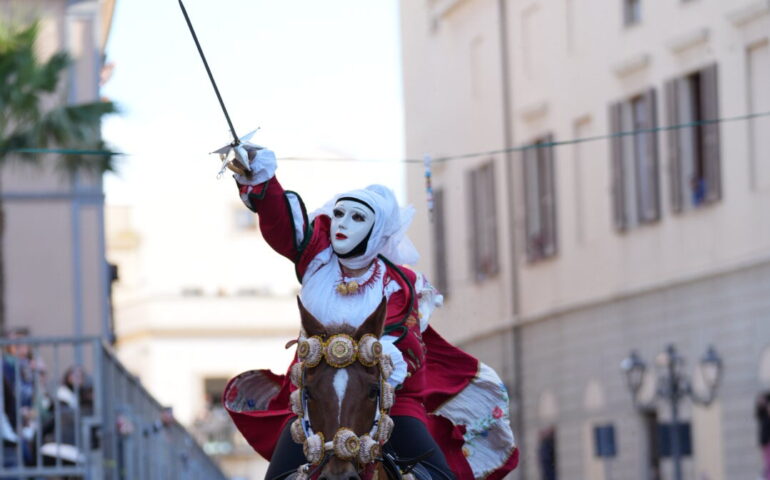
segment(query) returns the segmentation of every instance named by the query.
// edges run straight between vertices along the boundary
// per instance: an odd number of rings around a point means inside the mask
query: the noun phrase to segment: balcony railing
[[[0,478],[69,477],[98,480],[164,480],[185,479],[226,480],[224,474],[184,428],[174,420],[168,409],[163,407],[146,391],[137,378],[127,371],[109,348],[98,337],[52,338],[31,337],[20,339],[1,339],[0,346],[2,361],[0,371],[0,435],[4,441],[0,453]]]

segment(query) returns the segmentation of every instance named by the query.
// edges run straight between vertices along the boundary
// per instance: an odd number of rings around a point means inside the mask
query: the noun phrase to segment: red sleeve
[[[329,233],[330,229],[330,218],[324,215],[318,216],[308,229],[308,219],[304,206],[296,193],[285,191],[275,176],[264,183],[256,186],[238,184],[240,197],[249,209],[258,214],[260,230],[267,243],[277,252],[294,262],[298,278],[300,282],[311,260],[320,252],[330,245]],[[303,241],[298,245],[293,216],[299,214],[303,215]],[[301,212],[292,212],[286,193],[294,195],[300,200]]]
[[[283,188],[275,176],[265,183],[255,186],[238,184],[240,197],[247,207],[258,214],[261,234],[273,249],[293,262],[297,261],[299,254],[295,239],[294,225],[291,210]]]

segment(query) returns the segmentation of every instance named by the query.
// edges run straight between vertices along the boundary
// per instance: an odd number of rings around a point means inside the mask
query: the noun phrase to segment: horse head
[[[387,413],[393,402],[393,388],[385,381],[393,369],[388,356],[382,356],[382,347],[378,340],[382,334],[386,313],[386,302],[384,298],[379,306],[357,329],[347,325],[324,325],[309,313],[298,299],[303,331],[298,347],[299,362],[291,369],[292,380],[297,388],[292,394],[292,407],[298,418],[292,426],[292,435],[295,441],[302,444],[309,464],[299,471],[308,474],[321,468],[319,480],[359,480],[361,471],[381,456],[381,448],[392,432],[393,423]]]

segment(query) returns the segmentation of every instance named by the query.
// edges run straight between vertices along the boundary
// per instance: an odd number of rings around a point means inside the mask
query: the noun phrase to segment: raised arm
[[[260,233],[274,250],[294,262],[298,262],[302,251],[303,244],[310,231],[305,207],[299,195],[294,192],[284,190],[275,176],[276,164],[275,154],[267,149],[258,149],[249,148],[249,156],[251,172],[233,175],[236,181],[241,199],[248,208],[259,216]]]

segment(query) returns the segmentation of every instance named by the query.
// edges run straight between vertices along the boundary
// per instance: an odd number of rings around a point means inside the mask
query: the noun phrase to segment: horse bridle
[[[301,466],[298,470],[297,480],[307,479],[332,455],[343,460],[351,461],[356,460],[363,465],[371,463],[382,456],[382,447],[388,440],[393,430],[393,421],[388,413],[394,402],[394,388],[387,381],[394,369],[392,361],[388,355],[383,354],[381,344],[373,334],[365,334],[357,341],[348,334],[335,334],[325,340],[319,336],[301,337],[298,342],[297,354],[300,361],[292,366],[290,374],[292,382],[297,389],[290,396],[292,411],[298,416],[291,426],[292,439],[303,446],[303,451],[309,463]],[[325,360],[328,365],[338,369],[346,368],[357,361],[367,367],[379,366],[380,377],[375,414],[369,433],[359,436],[349,428],[340,426],[331,441],[326,441],[322,432],[313,431],[308,412],[308,396],[305,386],[306,369],[315,367]]]

